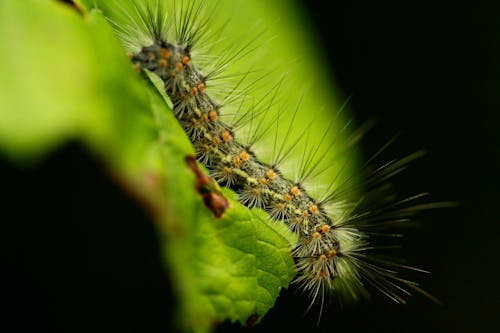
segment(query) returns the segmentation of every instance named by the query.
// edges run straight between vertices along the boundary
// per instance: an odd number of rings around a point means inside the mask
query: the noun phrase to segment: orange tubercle
[[[209,112],[209,117],[211,121],[213,121],[217,120],[218,116],[216,111],[213,110]],[[202,92],[201,89],[200,92]]]
[[[160,53],[161,57],[165,58],[166,59],[170,57],[171,53],[169,49],[165,48],[161,48]]]
[[[271,180],[275,178],[276,176],[276,174],[274,170],[270,169],[269,168],[266,172],[266,174],[267,178]]]
[[[228,142],[232,140],[232,136],[229,131],[224,131],[222,134],[222,138],[224,142]]]
[[[318,213],[318,209],[317,205],[314,204],[309,207],[309,212],[314,215],[316,215]]]
[[[239,167],[241,163],[241,159],[237,156],[236,155],[233,159],[233,163],[235,167]]]
[[[183,63],[181,64],[187,65],[189,64],[191,59],[189,58],[191,57],[185,55],[184,57],[183,55],[181,62]]]
[[[239,157],[244,161],[248,161],[250,159],[251,155],[245,150],[244,150],[239,153]]]
[[[293,186],[290,191],[290,193],[294,196],[298,196],[300,193],[300,191],[298,187],[297,186]]]
[[[165,66],[166,68],[168,64],[167,60],[164,59],[160,59],[158,62],[158,66],[164,68]]]
[[[320,225],[320,231],[324,234],[330,231],[330,226],[326,225],[322,225],[321,227]]]

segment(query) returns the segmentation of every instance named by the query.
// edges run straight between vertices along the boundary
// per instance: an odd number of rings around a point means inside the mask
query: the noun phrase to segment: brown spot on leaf
[[[247,319],[246,324],[249,328],[254,326],[257,322],[259,318],[259,315],[256,313],[254,313]]]
[[[195,187],[196,191],[201,195],[204,203],[206,207],[210,209],[217,218],[220,218],[225,211],[229,206],[229,202],[225,196],[217,189],[215,181],[200,170],[194,156],[188,155],[185,160],[190,170],[194,173],[196,178]]]

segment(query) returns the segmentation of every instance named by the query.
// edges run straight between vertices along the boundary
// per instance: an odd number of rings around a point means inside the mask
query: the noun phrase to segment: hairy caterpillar
[[[201,14],[208,11],[205,2],[184,2],[167,10],[161,2],[147,1],[143,3],[136,1],[129,26],[114,25],[131,54],[131,60],[138,71],[151,71],[162,79],[165,91],[172,101],[175,115],[193,144],[199,161],[208,169],[211,176],[221,184],[236,191],[243,204],[266,211],[272,219],[286,224],[300,238],[293,251],[296,261],[298,273],[295,282],[316,301],[321,302],[330,293],[349,299],[356,299],[365,292],[365,284],[370,284],[395,301],[403,302],[408,288],[420,291],[417,284],[400,278],[396,271],[403,266],[371,256],[372,245],[368,242],[371,231],[379,226],[375,222],[389,222],[405,219],[421,208],[410,204],[417,196],[391,203],[361,202],[361,198],[345,202],[339,193],[347,190],[331,179],[323,190],[323,196],[317,196],[307,183],[326,167],[322,164],[330,162],[330,146],[334,144],[330,135],[337,130],[328,125],[315,144],[309,142],[309,133],[314,127],[296,130],[296,113],[304,113],[299,107],[285,109],[276,116],[265,118],[266,106],[260,109],[261,100],[248,102],[247,95],[239,92],[223,98],[225,102],[234,101],[241,109],[228,121],[218,96],[213,97],[210,83],[227,63],[243,56],[250,49],[247,44],[219,60],[210,59],[204,61],[213,65],[214,71],[200,70],[194,53],[198,42],[202,43],[212,23]],[[365,182],[376,187],[405,168],[408,163],[419,155],[418,153],[385,165],[375,170]],[[276,126],[297,132],[300,142],[290,138],[278,139],[279,130],[271,139],[271,158],[264,158],[254,146],[260,138]],[[290,177],[283,164],[294,153],[302,156],[296,177]],[[279,89],[264,96],[268,105],[273,105]],[[246,122],[250,137],[245,141],[239,126]],[[237,78],[248,80],[248,71]],[[288,82],[284,79],[275,88]],[[309,121],[318,121],[313,116]]]

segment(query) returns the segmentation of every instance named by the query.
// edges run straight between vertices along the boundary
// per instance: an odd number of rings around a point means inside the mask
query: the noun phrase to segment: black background
[[[500,299],[498,255],[499,196],[497,192],[499,163],[498,112],[500,104],[500,8],[494,2],[398,1],[317,1],[303,4],[305,15],[310,15],[335,78],[345,95],[352,95],[351,108],[359,121],[375,118],[378,123],[363,142],[365,152],[373,152],[394,134],[403,133],[388,151],[397,157],[420,148],[427,148],[428,155],[395,181],[397,189],[412,192],[429,191],[434,201],[450,200],[459,202],[461,206],[426,213],[420,227],[408,233],[403,242],[402,255],[415,265],[432,271],[431,275],[421,277],[423,287],[445,303],[438,306],[418,294],[405,305],[396,305],[379,295],[353,306],[326,305],[320,325],[316,326],[317,308],[306,314],[307,299],[291,289],[283,292],[276,305],[258,325],[250,329],[228,324],[219,327],[218,332],[274,332],[279,330],[307,332],[495,332],[500,328]],[[170,321],[174,301],[159,254],[157,236],[146,212],[116,186],[87,152],[76,144],[70,144],[51,155],[38,169],[19,171],[4,161],[0,164],[0,179],[3,193],[0,244],[2,278],[0,302],[9,310],[1,312],[6,332],[21,332],[30,328],[33,332],[165,332],[173,330]]]

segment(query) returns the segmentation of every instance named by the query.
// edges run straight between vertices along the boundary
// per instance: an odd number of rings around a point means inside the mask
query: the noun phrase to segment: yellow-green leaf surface
[[[226,190],[222,191],[230,200],[230,206],[221,218],[215,218],[196,191],[194,174],[185,164],[185,156],[193,154],[192,146],[173,115],[168,100],[155,85],[155,78],[140,77],[132,68],[121,44],[101,12],[90,9],[97,1],[79,1],[83,14],[60,2],[45,0],[1,0],[0,5],[0,113],[0,152],[17,165],[32,164],[68,140],[83,142],[100,159],[104,161],[111,172],[151,207],[162,242],[165,262],[170,267],[179,301],[178,323],[187,331],[208,332],[215,322],[227,320],[245,323],[248,318],[255,315],[260,318],[273,306],[281,288],[287,287],[296,273],[290,251],[294,241],[284,225],[271,222],[263,212],[250,210],[238,203],[233,192]],[[332,88],[319,74],[322,69],[312,60],[308,66],[291,67],[289,54],[312,44],[294,23],[297,17],[284,1],[243,1],[241,10],[227,13],[229,19],[233,18],[240,35],[248,31],[245,23],[259,17],[281,36],[272,52],[272,63],[277,64],[276,72],[291,71],[300,78],[289,82],[283,92],[296,101],[302,78],[319,78],[312,95],[303,106],[310,110],[319,110],[326,104],[338,109],[337,101],[331,95]],[[308,113],[298,114],[299,122],[311,123]],[[219,7],[224,15],[225,1],[221,1]],[[341,128],[345,123],[340,119],[335,128]],[[280,59],[285,54],[288,58],[283,63]],[[241,15],[240,19],[233,17],[237,12]],[[278,13],[282,17],[276,24]],[[313,53],[309,59],[316,59]]]

